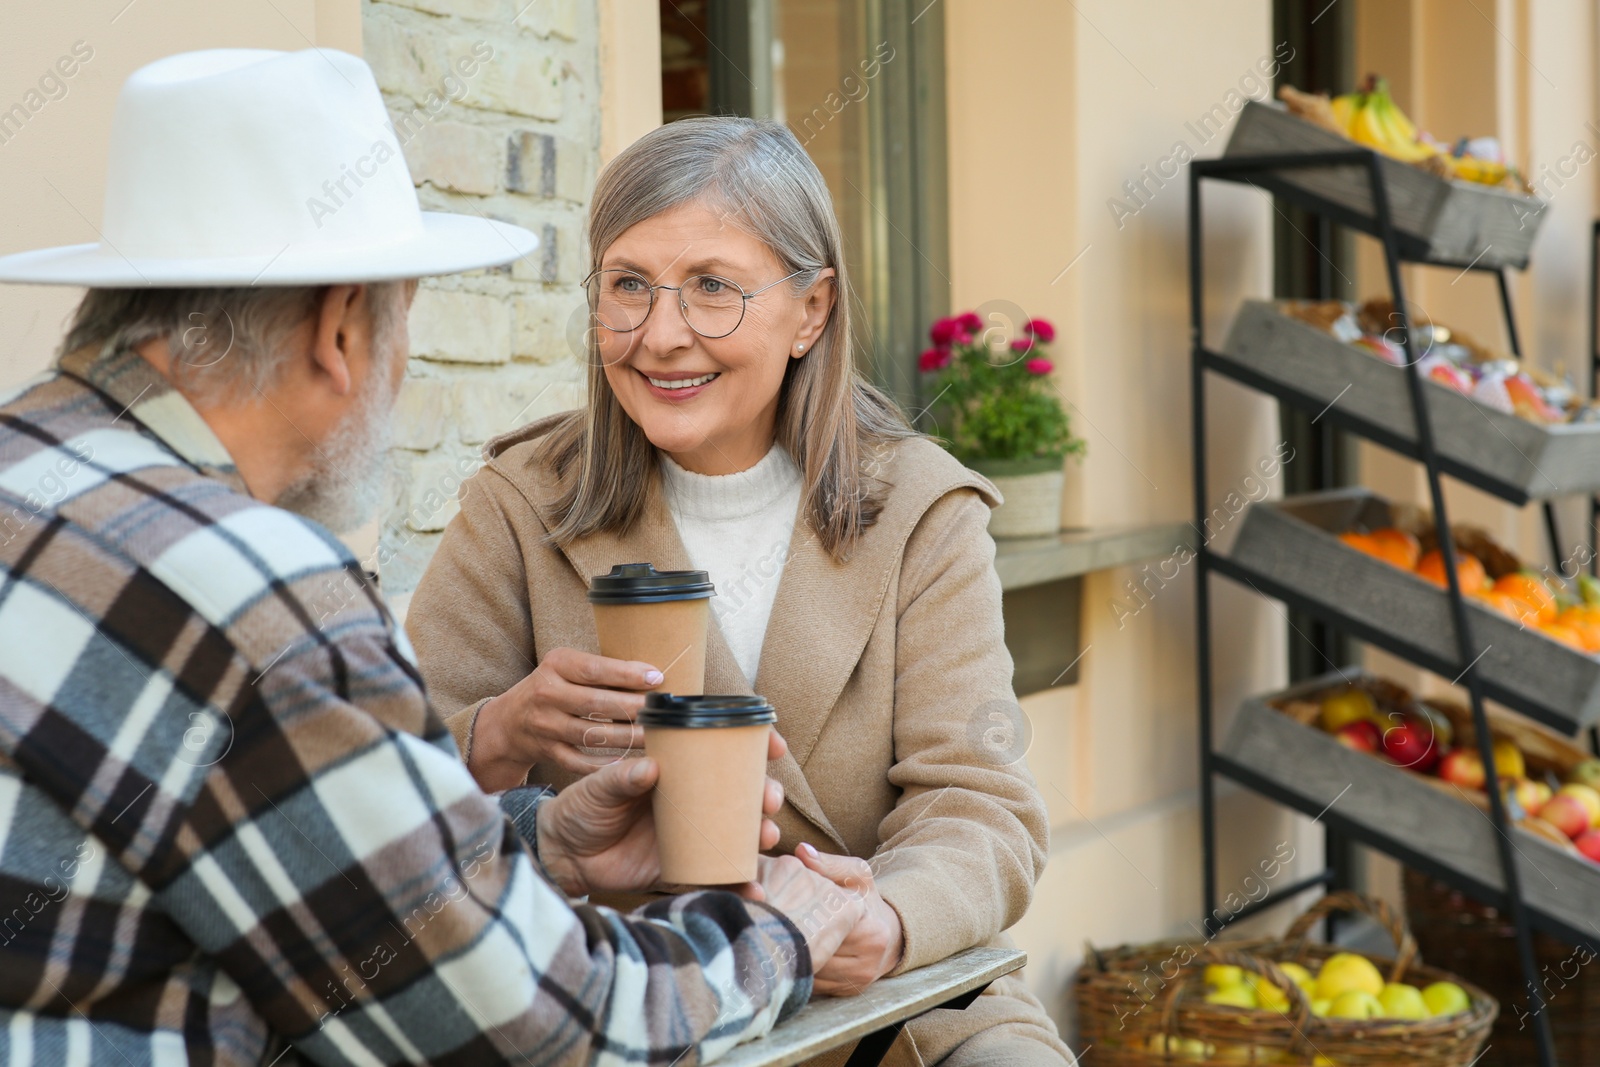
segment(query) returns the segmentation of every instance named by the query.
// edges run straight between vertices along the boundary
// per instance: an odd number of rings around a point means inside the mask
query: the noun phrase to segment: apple
[[[1420,990],[1414,986],[1401,983],[1386,983],[1379,997],[1384,1017],[1393,1019],[1420,1020],[1428,1018],[1430,1013]]]
[[[1553,825],[1570,839],[1575,839],[1590,829],[1590,818],[1588,810],[1581,801],[1569,795],[1558,795],[1549,801],[1540,812],[1540,817]]]
[[[1600,827],[1600,792],[1591,787],[1582,784],[1570,783],[1556,791],[1556,795],[1570,796],[1581,802],[1590,814],[1590,827]]]
[[[1345,746],[1362,752],[1375,753],[1381,748],[1382,735],[1377,725],[1367,720],[1359,720],[1348,723],[1335,732],[1336,739]]]
[[[1594,758],[1588,758],[1575,765],[1569,772],[1567,777],[1570,782],[1587,785],[1600,791],[1600,759]]]
[[[1243,969],[1238,966],[1222,964],[1211,964],[1206,967],[1203,974],[1203,979],[1207,986],[1213,989],[1239,984],[1243,982]]]
[[[1455,983],[1442,981],[1431,984],[1422,991],[1423,998],[1430,1012],[1433,1017],[1450,1016],[1470,1009],[1471,1001],[1464,989]]]
[[[1313,994],[1315,989],[1315,979],[1307,969],[1299,964],[1292,962],[1284,962],[1278,964],[1279,969],[1287,976],[1309,996]]]
[[[1428,370],[1427,376],[1432,380],[1464,394],[1470,395],[1476,386],[1470,374],[1448,363],[1440,361]]]
[[[1593,862],[1600,863],[1600,829],[1591,829],[1586,831],[1577,838],[1574,843],[1580,853]]]
[[[1413,720],[1404,720],[1384,731],[1382,738],[1383,753],[1398,765],[1422,773],[1428,773],[1438,764],[1440,757],[1432,731],[1425,725]]]
[[[1292,1003],[1288,995],[1264,977],[1253,972],[1246,972],[1245,981],[1255,993],[1259,1007],[1283,1014],[1288,1014]]]
[[[1471,749],[1463,748],[1449,752],[1443,759],[1438,768],[1439,777],[1460,787],[1481,790],[1485,788],[1486,776],[1485,768],[1477,752]]]
[[[1352,953],[1337,953],[1326,960],[1318,971],[1316,997],[1336,1000],[1342,994],[1352,991],[1364,992],[1375,999],[1382,991],[1385,983],[1381,973],[1366,957]]]
[[[1350,990],[1334,997],[1328,1013],[1329,1018],[1362,1020],[1378,1018],[1384,1015],[1384,1007],[1377,997],[1370,993],[1358,990]]]
[[[1502,782],[1503,794],[1521,808],[1522,814],[1530,816],[1538,815],[1552,796],[1552,790],[1545,783],[1529,779],[1517,779],[1509,781]]]
[[[1223,986],[1207,994],[1204,999],[1207,1003],[1219,1005],[1253,1009],[1259,1008],[1259,1004],[1255,990],[1250,986],[1241,982],[1235,984]]]

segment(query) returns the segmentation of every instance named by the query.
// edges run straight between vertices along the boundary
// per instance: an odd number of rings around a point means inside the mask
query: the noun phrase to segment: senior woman
[[[786,791],[778,849],[867,894],[867,914],[816,980],[819,992],[843,993],[996,938],[1024,914],[1047,853],[1047,812],[1022,761],[982,744],[993,715],[1015,707],[987,514],[998,501],[993,486],[908,427],[893,402],[859,378],[851,350],[850,295],[837,220],[823,178],[782,125],[728,117],[672,122],[639,139],[601,173],[590,211],[592,346],[587,409],[550,417],[492,441],[411,603],[407,623],[435,702],[446,712],[472,773],[489,792],[530,779],[560,786],[596,768],[593,749],[639,747],[634,717],[662,666],[600,658],[586,580],[624,561],[709,571],[717,590],[705,665],[707,693],[761,693],[773,703],[790,751],[773,769]],[[886,1063],[1061,1065],[1071,1057],[1039,1003],[1016,979],[1002,979],[965,1011],[938,1010],[910,1025]]]

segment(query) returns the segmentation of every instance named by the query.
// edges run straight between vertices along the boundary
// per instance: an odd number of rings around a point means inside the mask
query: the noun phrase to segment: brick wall
[[[582,365],[567,335],[581,304],[583,212],[594,181],[600,140],[597,5],[579,0],[367,0],[363,5],[363,47],[383,93],[424,209],[475,213],[521,225],[540,235],[541,248],[506,268],[422,281],[410,318],[412,356],[396,411],[396,485],[382,525],[375,557],[386,593],[401,611],[456,508],[460,482],[477,468],[483,441],[544,415],[582,403]]]

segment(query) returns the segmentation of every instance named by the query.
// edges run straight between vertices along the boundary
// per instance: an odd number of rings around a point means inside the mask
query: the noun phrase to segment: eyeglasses
[[[807,272],[804,268],[752,292],[747,292],[735,282],[719,276],[707,274],[686,278],[680,286],[653,285],[640,274],[627,270],[602,270],[592,273],[584,282],[591,308],[599,324],[611,332],[630,332],[641,327],[652,310],[656,291],[664,289],[677,292],[680,309],[688,326],[696,333],[709,339],[726,337],[736,330],[743,320],[749,300],[782,283]]]

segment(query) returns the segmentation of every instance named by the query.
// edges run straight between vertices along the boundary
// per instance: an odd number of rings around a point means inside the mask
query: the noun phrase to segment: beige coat
[[[774,705],[791,752],[770,771],[785,788],[779,853],[807,841],[822,850],[872,858],[879,891],[902,919],[905,971],[992,940],[1024,915],[1048,851],[1047,811],[1026,766],[983,745],[999,702],[1015,704],[987,515],[998,499],[993,486],[924,438],[894,447],[879,476],[891,485],[884,508],[846,563],[835,562],[801,519],[796,525],[763,644],[755,686],[749,686],[713,619],[707,652],[706,693],[761,693]],[[474,716],[484,700],[504,692],[528,673],[542,652],[559,646],[598,651],[586,580],[622,562],[648,561],[665,570],[691,566],[660,495],[639,527],[625,536],[595,535],[561,549],[547,543],[555,484],[542,459],[545,420],[488,443],[485,467],[462,487],[461,512],[451,523],[409,607],[407,625],[434,701],[468,752]],[[1065,1052],[1038,1003],[1015,980],[1004,980],[965,1012],[935,1011],[908,1029],[929,1064],[962,1045],[952,1063],[1059,1063]],[[531,779],[561,786],[571,779],[558,768],[535,767]],[[917,1063],[904,1038],[888,1062]],[[1004,1053],[996,1040],[1028,1038]]]

